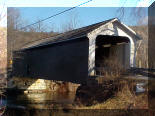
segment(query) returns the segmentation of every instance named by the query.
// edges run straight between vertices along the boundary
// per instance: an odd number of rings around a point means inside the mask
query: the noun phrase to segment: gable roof
[[[43,46],[56,43],[70,40],[75,39],[82,37],[87,36],[87,34],[95,29],[99,28],[99,27],[108,23],[112,21],[118,20],[117,21],[119,20],[115,18],[112,19],[108,20],[94,24],[84,27],[73,30],[63,33],[60,34],[56,36],[44,39],[43,39],[36,41],[30,43],[24,46],[21,50],[31,49],[34,48]],[[134,34],[137,34],[132,30],[128,28],[130,27],[128,27],[124,25],[124,26]]]

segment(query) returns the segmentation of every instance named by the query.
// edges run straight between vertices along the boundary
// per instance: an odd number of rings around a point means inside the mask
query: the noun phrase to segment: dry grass
[[[133,86],[128,84],[127,85],[127,81],[122,81],[122,82],[124,86],[117,92],[116,93],[114,97],[110,98],[104,102],[103,103],[99,103],[95,105],[89,106],[75,107],[78,109],[124,109],[122,110],[127,109],[148,109],[148,97],[147,92],[145,93],[139,94],[141,95],[136,95],[131,88],[134,88],[130,86]]]
[[[76,109],[148,109],[148,96],[147,92],[145,93],[139,94],[141,95],[136,95],[135,92],[136,83],[143,82],[145,81],[143,80],[131,79],[127,79],[121,78],[122,76],[122,74],[126,73],[126,72],[125,68],[121,64],[118,59],[108,58],[110,59],[103,60],[105,61],[101,63],[101,67],[103,67],[103,69],[101,70],[104,75],[104,79],[103,77],[98,77],[97,79],[100,84],[104,82],[109,79],[113,81],[113,85],[115,83],[117,83],[118,87],[118,91],[115,92],[115,96],[111,98],[110,98],[102,103],[98,103],[98,104],[87,107],[88,106],[79,107]]]
[[[122,74],[126,72],[125,68],[124,67],[118,59],[114,57],[108,57],[110,58],[105,58],[102,62],[98,62],[100,63],[100,71],[99,69],[100,73],[100,74],[104,75],[104,78],[113,79],[120,77]]]

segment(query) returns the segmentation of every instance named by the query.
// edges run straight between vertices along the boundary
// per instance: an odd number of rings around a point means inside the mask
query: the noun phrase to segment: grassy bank
[[[119,90],[115,92],[115,95],[104,101],[100,103],[95,104],[90,106],[85,106],[80,105],[82,106],[77,106],[76,109],[124,109],[122,110],[127,109],[148,109],[148,95],[147,86],[145,86],[146,91],[144,93],[136,94],[135,91],[135,83],[142,82],[144,82],[144,80],[124,79],[126,80],[122,80],[118,82],[121,83],[123,83],[123,85],[121,84],[122,86],[118,89]]]

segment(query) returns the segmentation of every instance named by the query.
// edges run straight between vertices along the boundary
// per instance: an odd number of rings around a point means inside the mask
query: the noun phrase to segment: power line
[[[21,30],[28,27],[36,24],[44,21],[54,17],[58,15],[62,14],[73,9],[75,9],[75,8],[88,3],[89,2],[93,1],[92,0],[88,0],[87,2],[82,3],[78,5],[65,10],[53,15],[38,21],[34,23],[28,25],[21,28],[20,27]]]

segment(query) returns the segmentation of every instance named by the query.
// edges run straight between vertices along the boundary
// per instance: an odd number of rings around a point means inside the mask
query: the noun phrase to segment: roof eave
[[[143,39],[139,36],[141,35],[139,35],[134,31],[132,30],[134,29],[132,29],[128,26],[118,20],[116,21],[118,22],[124,27],[128,30],[135,36],[137,40],[141,40]]]
[[[73,40],[84,37],[87,37],[85,33],[84,35],[81,36],[68,39],[55,42],[43,44],[38,45],[30,47],[20,49],[20,51],[23,51],[31,49],[40,47],[54,44],[64,42]]]

